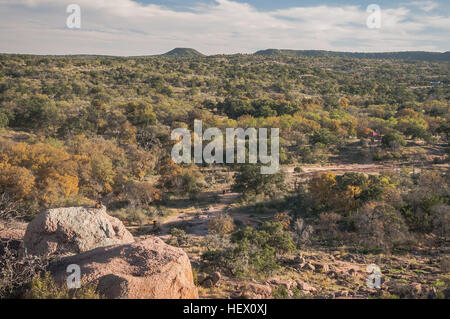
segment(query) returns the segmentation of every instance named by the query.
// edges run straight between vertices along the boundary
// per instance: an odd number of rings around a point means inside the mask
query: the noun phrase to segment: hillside
[[[201,53],[194,49],[190,48],[176,48],[166,53],[161,55],[161,56],[172,57],[193,58],[194,57],[204,57],[205,55]]]
[[[336,57],[361,58],[384,59],[399,59],[412,60],[435,61],[450,61],[450,52],[441,53],[437,52],[412,51],[396,52],[365,53],[359,52],[338,52],[334,51],[312,50],[290,50],[270,49],[265,50],[256,51],[255,55],[261,55],[268,56],[266,55],[281,56],[313,56]]]

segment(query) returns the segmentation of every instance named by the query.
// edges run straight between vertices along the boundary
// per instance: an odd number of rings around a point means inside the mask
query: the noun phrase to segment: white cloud
[[[158,54],[176,47],[193,47],[207,54],[224,53],[251,53],[258,49],[273,48],[314,49],[356,51],[437,50],[449,50],[448,44],[450,20],[447,16],[431,16],[427,10],[414,14],[405,6],[382,11],[382,28],[376,30],[368,29],[366,25],[367,13],[363,7],[353,6],[311,6],[261,12],[249,5],[228,0],[217,0],[214,4],[197,6],[188,12],[180,12],[156,5],[142,5],[130,0],[74,0],[68,1],[32,0],[0,1],[0,52],[9,52],[47,54],[82,54],[137,55]],[[80,5],[82,26],[81,30],[70,30],[65,27],[67,5],[74,2]]]
[[[438,5],[436,2],[432,1],[412,1],[407,3],[406,4],[406,5],[413,6],[415,6],[426,12],[428,12],[438,7]]]

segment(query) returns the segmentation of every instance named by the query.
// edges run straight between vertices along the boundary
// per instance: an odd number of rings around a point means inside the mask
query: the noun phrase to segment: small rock
[[[338,276],[337,272],[333,271],[330,271],[327,273],[328,277],[329,277],[333,279],[339,278],[338,277]]]
[[[214,272],[211,276],[211,280],[213,281],[214,285],[218,285],[216,284],[220,281],[221,277],[221,274],[218,272]]]
[[[202,284],[202,286],[206,288],[210,288],[214,287],[214,281],[213,283],[212,279],[208,278],[209,279],[204,280]]]
[[[336,297],[343,297],[345,298],[349,296],[349,292],[347,291],[340,291],[336,293]]]
[[[209,276],[205,273],[199,273],[197,276],[197,280],[198,284],[202,284],[208,277]]]
[[[307,262],[302,268],[303,269],[314,271],[315,271],[315,269],[314,265],[310,264],[312,263]]]
[[[314,266],[317,271],[324,272],[326,273],[329,272],[329,268],[328,264],[324,263],[315,263]]]
[[[268,285],[264,285],[256,283],[247,283],[240,287],[240,290],[243,292],[240,294],[240,298],[245,299],[267,299],[271,298],[272,294],[272,288]]]
[[[272,278],[274,279],[269,279],[267,282],[268,284],[276,286],[281,286],[285,287],[288,291],[290,290],[293,284],[292,282],[286,280],[282,280],[277,278]]]
[[[299,280],[295,283],[297,284],[297,288],[303,291],[310,292],[315,292],[317,289],[311,285],[305,282]]]

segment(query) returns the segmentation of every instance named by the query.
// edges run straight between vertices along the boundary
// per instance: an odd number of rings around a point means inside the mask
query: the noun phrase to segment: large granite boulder
[[[113,245],[131,243],[135,240],[119,219],[110,216],[106,213],[106,209],[104,206],[98,209],[83,207],[59,208],[46,210],[29,223],[24,236],[24,246],[26,253],[35,255],[68,254],[76,254],[94,249],[95,248]]]
[[[191,265],[187,255],[182,249],[167,245],[160,238],[151,238],[131,244],[102,247],[77,255],[62,258],[50,266],[50,270],[57,283],[65,284],[69,275],[66,270],[69,265],[74,264],[79,266],[81,271],[81,285],[92,285],[97,286],[98,292],[104,297],[111,299],[191,299],[198,298],[198,293],[193,281]]]

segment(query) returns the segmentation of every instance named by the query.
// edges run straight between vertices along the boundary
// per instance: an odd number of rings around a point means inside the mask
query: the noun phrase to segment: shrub
[[[7,115],[4,112],[0,111],[0,129],[7,127],[9,123],[9,119]]]
[[[9,221],[13,219],[21,218],[25,216],[26,214],[22,207],[22,205],[18,202],[14,200],[13,199],[8,193],[4,192],[0,194],[0,220]]]
[[[210,267],[219,269],[235,276],[248,276],[252,273],[263,275],[270,274],[279,268],[277,261],[277,255],[295,251],[295,246],[289,234],[283,230],[283,226],[279,223],[273,223],[267,222],[259,230],[249,227],[247,227],[232,234],[232,238],[231,243],[225,244],[222,248],[209,250],[202,255],[202,259],[206,261]]]
[[[381,141],[382,147],[387,148],[396,149],[402,146],[403,146],[407,145],[404,139],[400,134],[396,133],[388,133],[382,137]]]
[[[247,165],[243,165],[239,167],[234,178],[234,183],[232,187],[233,191],[241,193],[245,196],[248,197],[262,194],[266,196],[274,197],[276,193],[285,189],[285,174],[281,170],[274,174],[261,174],[260,167],[259,165],[253,165],[249,164]]]
[[[177,246],[182,246],[188,243],[188,238],[185,231],[181,229],[177,228],[171,228],[170,233],[172,237],[170,241],[170,244]]]
[[[18,298],[23,296],[29,284],[35,276],[45,271],[48,265],[48,259],[29,255],[20,256],[18,251],[19,247],[13,247],[11,241],[7,241],[1,240],[0,245],[1,252],[0,259],[0,299],[11,298]]]
[[[296,240],[297,242],[297,246],[300,246],[309,244],[311,240],[311,237],[314,231],[313,227],[311,225],[307,225],[302,218],[299,218],[294,222]]]
[[[409,236],[406,224],[400,213],[393,207],[383,202],[372,202],[365,204],[355,216],[355,225],[361,242],[365,247],[373,249],[380,248],[389,251],[394,245],[405,243]]]
[[[234,223],[232,218],[228,215],[219,215],[210,219],[208,223],[208,228],[210,232],[218,234],[222,236],[226,235],[234,230]]]
[[[26,293],[26,297],[30,299],[100,299],[100,295],[96,291],[96,286],[90,285],[77,289],[70,289],[65,285],[58,285],[48,271],[43,276],[36,275],[31,282],[29,291]]]

